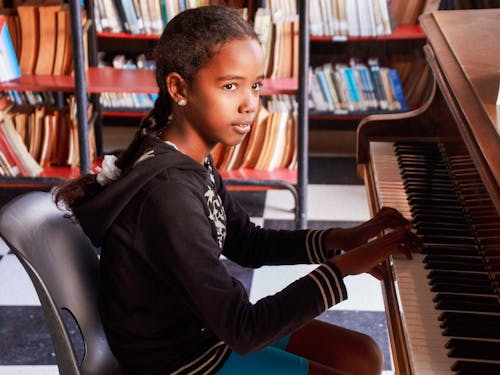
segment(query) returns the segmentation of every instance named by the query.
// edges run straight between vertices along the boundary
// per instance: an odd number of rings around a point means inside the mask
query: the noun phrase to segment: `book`
[[[66,49],[72,49],[71,43],[68,44],[68,40],[67,36],[71,31],[67,28],[69,24],[67,21],[67,17],[69,17],[69,11],[67,7],[61,7],[56,14],[56,27],[57,31],[55,53],[52,74],[57,75],[61,75],[66,73],[63,65],[66,53],[67,53]]]
[[[371,74],[377,99],[378,99],[379,108],[382,110],[388,110],[388,105],[387,98],[382,83],[380,73],[380,67],[377,59],[368,59],[368,66]]]
[[[57,13],[60,9],[60,5],[41,5],[38,7],[39,21],[39,46],[42,48],[39,48],[38,54],[34,71],[35,74],[46,75],[50,75],[53,71],[56,52],[56,46],[58,33],[57,26]]]
[[[50,166],[51,164],[53,149],[55,145],[55,134],[57,123],[57,112],[46,114],[43,119],[43,134],[39,159],[39,163],[43,169],[44,168]]]
[[[45,113],[45,108],[46,107],[42,106],[35,109],[34,121],[30,122],[31,126],[30,131],[29,152],[35,160],[39,161],[42,144],[43,130],[43,124]]]
[[[20,69],[22,74],[33,74],[37,61],[39,46],[39,22],[37,6],[31,5],[19,5],[17,9],[21,26],[21,51],[19,59]]]
[[[16,56],[14,46],[10,35],[6,17],[0,14],[0,81],[6,81],[21,77],[20,67]]]
[[[63,53],[61,66],[58,74],[71,74],[73,67],[73,52],[71,36],[71,17],[69,11],[69,7],[64,5],[59,12],[58,18],[63,22],[65,21],[65,29],[66,29],[64,42],[60,42],[64,44],[64,53]],[[84,61],[88,61],[87,59]]]
[[[31,155],[25,145],[16,131],[14,126],[10,117],[6,116],[0,123],[0,126],[6,138],[20,162],[22,167],[26,170],[27,175],[31,177],[35,177],[39,175],[43,170],[43,169],[38,163]]]
[[[406,101],[402,85],[399,76],[398,69],[390,68],[388,72],[389,78],[393,92],[394,98],[399,104],[401,111],[408,111],[409,107]]]
[[[2,127],[0,127],[0,150],[2,153],[2,166],[4,171],[6,175],[13,177],[20,175],[26,176],[27,174],[25,170],[17,156],[12,148],[12,145],[8,141],[5,135]]]

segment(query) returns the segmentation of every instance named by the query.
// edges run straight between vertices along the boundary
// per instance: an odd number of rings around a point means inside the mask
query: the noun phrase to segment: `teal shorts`
[[[223,366],[217,373],[217,375],[253,375],[257,374],[262,375],[308,375],[308,363],[306,359],[286,351],[286,347],[291,337],[288,335],[274,344],[254,353],[246,355],[242,355],[232,352]]]

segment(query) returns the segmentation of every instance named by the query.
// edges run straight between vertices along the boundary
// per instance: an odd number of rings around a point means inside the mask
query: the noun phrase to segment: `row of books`
[[[259,37],[265,53],[265,76],[272,78],[298,78],[299,49],[299,23],[297,14],[292,16],[278,13],[273,15],[271,8],[258,8],[255,14],[254,23],[254,28]]]
[[[192,1],[188,2],[184,1],[154,0],[141,1],[123,0],[116,1],[108,0],[94,1],[96,17],[96,27],[97,31],[126,32],[133,34],[146,34],[159,35],[170,18],[169,14],[174,15],[184,9],[202,5],[207,2]],[[259,37],[265,52],[265,76],[273,78],[286,78],[298,76],[299,29],[298,16],[296,8],[290,9],[286,12],[275,12],[270,8],[260,8],[255,12],[254,27]],[[153,7],[147,7],[150,1],[156,3],[154,8],[165,9],[166,13],[158,13],[156,21],[152,22],[144,22],[145,16],[139,16],[142,8],[143,14]],[[120,6],[128,9],[136,5],[135,18],[140,21],[126,21],[125,14],[133,13],[131,11],[122,13],[117,10]],[[106,12],[115,16],[103,18],[102,13]],[[129,2],[128,8],[124,3]]]
[[[109,110],[114,111],[118,110],[123,111],[144,111],[152,108],[157,97],[157,94],[135,93],[105,92],[100,94],[99,100],[101,105],[104,110]],[[116,69],[128,69],[132,70],[141,69],[153,70],[156,69],[155,62],[149,59],[143,54],[138,55],[136,59],[128,59],[122,54],[115,55],[110,63],[105,60],[105,52],[98,52],[98,65],[101,67],[111,66]]]
[[[386,35],[391,33],[392,29],[387,0],[310,0],[309,5],[310,34],[314,36],[335,36],[339,37],[356,36],[371,36]]]
[[[5,91],[0,93],[0,96],[5,96],[10,103],[20,106],[33,106],[50,105],[54,105],[55,101],[54,96],[52,92],[42,91]]]
[[[15,50],[9,30],[8,22],[6,17],[0,14],[0,82],[6,81],[20,77],[21,74],[18,60],[16,55]]]
[[[116,33],[123,32],[135,34],[160,35],[168,22],[176,15],[180,12],[188,9],[206,5],[222,3],[221,1],[197,0],[96,0],[94,3],[94,12],[97,32],[109,32]]]
[[[14,48],[18,57],[21,74],[34,74],[55,75],[70,74],[73,68],[73,58],[71,38],[71,22],[68,4],[42,5],[30,5],[22,4],[5,16],[9,21],[9,26]]]
[[[68,100],[67,107],[63,109],[46,106],[35,107],[31,106],[11,106],[3,109],[0,113],[0,175],[15,177],[19,176],[36,177],[47,167],[56,166],[68,166],[75,167],[79,165],[79,152],[78,131],[76,115],[76,102],[73,95]],[[93,125],[89,124],[89,138],[91,161],[95,160],[96,155],[95,140]],[[92,105],[88,109],[89,118],[92,118]]]
[[[218,144],[212,153],[215,164],[219,170],[234,170],[244,168],[269,171],[281,168],[295,169],[297,165],[297,104],[293,96],[285,95],[279,95],[270,97],[267,103],[267,109],[264,105],[260,106],[259,111],[250,132],[240,144],[231,147]]]
[[[371,59],[366,63],[353,60],[349,64],[341,63],[328,63],[314,68],[311,75],[310,108],[319,111],[327,111],[336,114],[344,114],[362,112],[393,111],[405,111],[409,109],[397,69],[380,66],[377,59]]]

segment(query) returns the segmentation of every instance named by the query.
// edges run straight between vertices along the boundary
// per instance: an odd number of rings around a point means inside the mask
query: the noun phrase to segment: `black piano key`
[[[410,210],[415,218],[416,219],[420,219],[419,215],[426,216],[435,216],[440,219],[435,221],[441,220],[447,222],[467,222],[465,216],[468,214],[460,207],[440,207],[424,206],[410,206]]]
[[[426,262],[424,267],[425,269],[444,270],[468,271],[472,272],[477,271],[484,271],[486,267],[484,264],[470,264],[466,262],[452,261],[436,261],[431,260]]]
[[[480,323],[484,323],[490,325],[500,328],[500,320],[498,315],[494,314],[477,313],[465,312],[447,311],[443,311],[438,315],[438,320],[443,322],[455,320],[454,321],[466,322],[471,325]]]
[[[442,334],[445,336],[452,336],[476,338],[491,339],[500,339],[500,320],[498,316],[483,314],[470,314],[454,312],[444,312],[438,318],[441,322]]]
[[[456,212],[451,215],[446,215],[436,214],[432,212],[423,212],[419,211],[413,215],[415,223],[422,224],[429,224],[433,225],[435,222],[437,226],[441,223],[452,223],[460,225],[468,225],[468,223],[464,217],[456,214]]]
[[[413,186],[409,185],[407,187],[406,185],[406,190],[407,194],[415,193],[416,194],[445,194],[449,193],[452,196],[457,196],[457,192],[455,187],[444,187],[440,186],[422,185],[417,185]]]
[[[491,327],[487,326],[482,326],[479,324],[472,326],[466,325],[462,325],[458,322],[454,325],[442,328],[442,335],[446,337],[461,337],[483,339],[500,339],[500,328]]]
[[[417,234],[424,236],[438,235],[455,236],[470,236],[473,232],[469,228],[463,227],[456,227],[442,228],[431,226],[424,226],[420,225],[422,226],[417,227]]]
[[[481,287],[487,287],[492,285],[492,281],[489,276],[487,272],[478,273],[472,272],[462,272],[442,270],[432,270],[427,276],[430,286],[440,283],[468,284]]]
[[[491,284],[487,285],[473,285],[468,283],[448,282],[436,282],[431,285],[431,292],[454,293],[459,293],[484,294],[494,294],[495,290]]]
[[[467,223],[460,224],[456,223],[446,223],[442,222],[436,223],[438,222],[432,223],[423,222],[421,221],[417,222],[413,219],[413,226],[418,230],[424,230],[428,228],[433,228],[436,230],[450,230],[466,232],[475,232],[471,228]]]
[[[487,283],[491,283],[490,275],[486,272],[462,272],[443,270],[431,270],[427,275],[428,280],[437,280],[435,281],[444,280],[442,281],[451,280],[467,280],[473,283],[480,283],[482,284]]]
[[[500,305],[497,296],[480,296],[468,294],[437,293],[433,300],[434,300],[436,309],[441,310],[475,311],[478,312],[500,312]]]
[[[440,235],[442,236],[436,235],[429,235],[427,236],[423,236],[422,240],[423,240],[424,244],[428,242],[433,243],[454,244],[473,245],[476,243],[476,239],[471,236],[452,236]]]
[[[448,356],[454,358],[465,358],[489,360],[500,360],[500,342],[492,341],[452,338],[444,345],[449,349]]]
[[[491,363],[472,361],[458,360],[453,364],[452,369],[458,375],[491,375],[500,374],[500,363]]]
[[[445,251],[452,251],[463,252],[463,256],[467,252],[479,252],[479,248],[477,245],[455,244],[444,244],[440,243],[424,242],[424,251],[427,253],[434,253],[438,254],[440,250]]]

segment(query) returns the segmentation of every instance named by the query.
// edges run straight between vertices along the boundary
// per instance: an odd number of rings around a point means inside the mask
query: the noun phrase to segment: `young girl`
[[[218,142],[228,145],[238,145],[249,131],[257,112],[263,77],[263,51],[254,30],[235,11],[222,7],[210,6],[184,11],[167,24],[156,50],[157,78],[159,96],[152,111],[143,122],[134,139],[116,161],[107,156],[99,175],[85,175],[61,187],[56,193],[56,200],[68,206],[94,244],[101,247],[100,311],[110,347],[127,374],[274,374],[379,374],[382,367],[382,356],[375,342],[367,336],[313,319],[331,306],[347,298],[343,277],[370,271],[380,276],[378,265],[393,252],[407,253],[418,248],[418,238],[407,229],[408,222],[396,211],[387,207],[367,223],[348,229],[280,231],[263,229],[251,223],[248,216],[231,196],[211,161],[210,152]],[[243,285],[229,274],[220,259],[221,254],[241,265],[248,267],[301,263],[318,264],[317,268],[276,294],[251,304]],[[388,227],[394,230],[379,239],[372,239]]]

